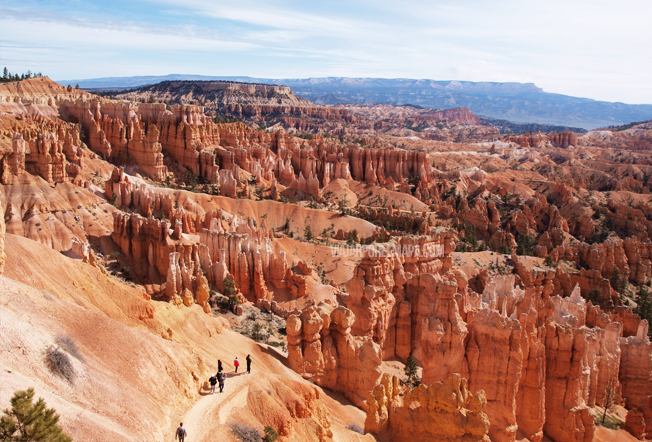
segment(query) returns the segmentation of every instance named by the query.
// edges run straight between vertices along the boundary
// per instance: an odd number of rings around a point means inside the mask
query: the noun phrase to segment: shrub
[[[69,354],[77,359],[81,361],[85,361],[84,357],[80,352],[74,340],[71,336],[67,335],[58,335],[55,341],[55,343]]]
[[[310,225],[306,225],[304,232],[305,237],[307,241],[311,241],[313,238],[313,234]]]
[[[233,423],[229,425],[231,432],[239,441],[244,442],[260,442],[263,436],[259,430],[247,424],[243,423]]]
[[[71,442],[72,438],[65,434],[58,424],[59,416],[54,409],[48,409],[44,400],[41,398],[33,405],[34,389],[30,388],[26,391],[16,391],[11,401],[11,410],[5,410],[0,418],[0,440],[7,442],[31,441],[36,442]]]
[[[252,333],[252,339],[258,342],[262,342],[267,340],[269,337],[269,331],[264,325],[259,322],[255,322],[253,326]]]
[[[46,351],[46,363],[51,372],[60,376],[67,380],[68,382],[73,383],[75,375],[73,366],[67,353],[63,352],[60,348],[49,347]]]
[[[264,434],[263,441],[266,442],[273,442],[277,440],[278,440],[279,436],[278,432],[272,427],[268,425],[264,427]]]
[[[356,423],[351,422],[345,427],[351,431],[361,434],[364,434],[364,430]]]

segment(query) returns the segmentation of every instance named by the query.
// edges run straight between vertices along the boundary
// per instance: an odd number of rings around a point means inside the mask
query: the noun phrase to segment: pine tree
[[[3,74],[3,79],[6,79],[10,77],[10,74],[7,67],[4,67]]]
[[[421,380],[418,374],[418,369],[416,361],[413,355],[411,353],[406,362],[404,370],[406,378],[405,383],[410,386],[415,387],[420,386]]]
[[[607,412],[612,412],[617,401],[617,397],[616,390],[613,384],[614,383],[610,383],[605,387],[602,400],[603,400],[602,407],[603,405],[604,409],[601,423],[604,424],[606,419]]]
[[[5,410],[0,418],[0,439],[4,442],[20,442],[24,441],[43,442],[71,442],[72,438],[63,433],[62,429],[58,424],[59,416],[54,409],[47,409],[45,401],[41,398],[33,405],[34,391],[32,387],[25,391],[16,391],[11,401],[11,410]]]
[[[637,293],[635,296],[634,300],[638,306],[634,309],[634,313],[638,314],[642,319],[648,320],[648,322],[652,322],[652,297],[651,297],[647,287],[643,285],[640,285]],[[651,337],[652,336],[652,332],[650,332]]]
[[[227,277],[223,279],[223,284],[224,288],[223,293],[227,298],[227,309],[233,310],[237,304],[241,304],[237,296],[237,289],[236,284],[231,276],[227,276]]]

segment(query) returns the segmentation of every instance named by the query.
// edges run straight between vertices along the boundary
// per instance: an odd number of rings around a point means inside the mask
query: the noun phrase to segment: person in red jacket
[[[238,368],[240,364],[237,357],[235,357],[234,364],[235,369],[235,373],[239,372],[238,371]]]

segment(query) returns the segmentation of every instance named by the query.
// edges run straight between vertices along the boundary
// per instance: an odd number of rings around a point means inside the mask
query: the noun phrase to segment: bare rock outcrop
[[[381,382],[369,395],[367,402],[367,417],[365,423],[365,431],[384,436],[398,442],[435,440],[449,442],[468,442],[477,441],[490,442],[487,434],[489,427],[489,420],[484,411],[486,400],[483,390],[471,395],[464,379],[458,374],[452,374],[443,382],[438,382],[428,386],[423,384],[400,395],[400,385],[396,377],[385,374]]]
[[[591,370],[591,358],[596,340],[595,334],[591,330],[584,327],[577,329],[568,325],[549,323],[546,332],[546,423],[544,427],[544,433],[555,441],[564,442],[579,441],[590,442],[593,438],[595,425],[587,404]]]
[[[354,313],[343,307],[335,308],[323,302],[318,305],[309,307],[298,314],[291,314],[287,320],[288,347],[289,353],[288,360],[291,367],[305,378],[315,381],[318,385],[343,393],[357,405],[364,408],[367,395],[376,385],[380,379],[381,348],[369,338],[356,338],[351,333],[351,327],[355,320]]]
[[[292,436],[306,440],[318,440],[322,442],[332,440],[331,420],[319,389],[314,386],[287,379],[278,379],[270,387],[264,388],[255,384],[250,387],[247,400],[259,421],[270,425],[278,431],[279,435],[286,437]],[[302,434],[297,431],[308,430],[313,434]]]
[[[349,295],[344,302],[356,315],[356,321],[353,327],[353,332],[358,335],[371,337],[380,344],[385,358],[395,356],[405,360],[411,352],[419,357],[420,339],[413,332],[421,327],[418,309],[418,290],[408,288],[419,284],[418,279],[419,274],[433,274],[451,265],[449,255],[454,249],[450,233],[442,232],[429,236],[406,236],[394,239],[388,243],[367,248],[363,259],[357,267],[354,276],[347,284]]]
[[[142,117],[145,115],[150,116],[155,112],[146,105],[139,107],[132,102],[101,99],[94,99],[90,100],[78,99],[79,100],[62,102],[59,107],[63,118],[79,122],[86,134],[89,146],[92,150],[108,159],[112,159],[123,164],[132,163],[136,165],[154,180],[163,180],[167,174],[167,168],[163,163],[162,145],[160,141],[161,134],[160,127]],[[155,109],[159,113],[166,113],[165,105],[160,105]],[[152,107],[157,105],[148,105]]]
[[[631,409],[641,407],[647,402],[649,397],[652,396],[652,384],[650,381],[652,378],[652,347],[648,335],[648,324],[646,320],[642,320],[639,326],[637,335],[623,338],[620,338],[621,358],[621,363],[619,377],[622,384],[622,396],[625,400],[627,408]]]

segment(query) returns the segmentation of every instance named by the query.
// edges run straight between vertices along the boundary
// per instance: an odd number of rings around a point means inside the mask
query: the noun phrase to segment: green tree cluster
[[[26,74],[14,74],[9,71],[7,67],[4,66],[3,75],[0,79],[0,83],[3,83],[23,80],[31,78],[42,77],[42,73],[33,73],[28,70]]]
[[[241,304],[237,296],[236,284],[232,277],[229,276],[223,279],[223,284],[224,288],[223,293],[227,298],[227,300],[223,307],[231,311],[238,305]]]
[[[11,400],[11,409],[5,409],[0,419],[0,440],[4,442],[71,442],[72,438],[65,434],[58,424],[59,416],[54,409],[48,409],[44,400],[40,397],[37,402],[33,404],[34,392],[33,387],[27,390],[15,392]]]

